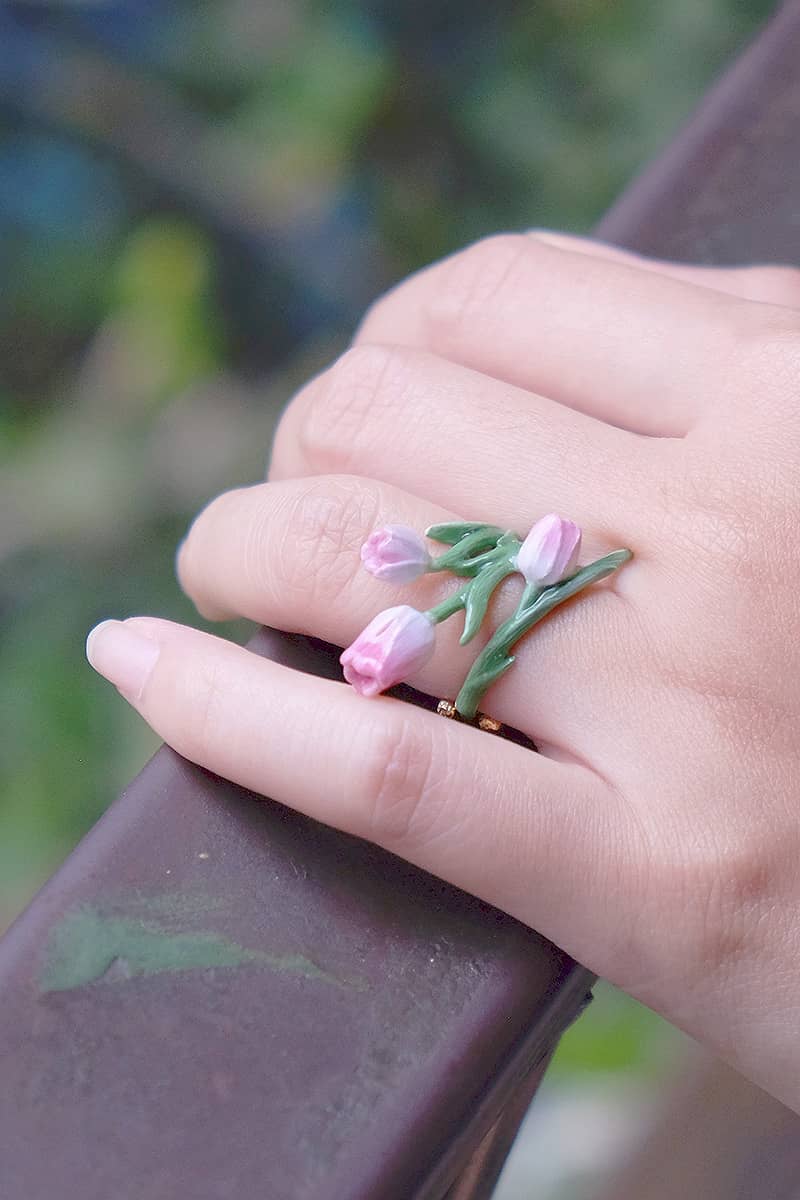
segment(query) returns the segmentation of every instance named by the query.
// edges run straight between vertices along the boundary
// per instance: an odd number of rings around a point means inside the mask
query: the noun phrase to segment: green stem
[[[513,557],[520,548],[520,542],[513,533],[506,532],[497,537],[493,527],[483,527],[463,538],[454,546],[438,557],[432,559],[428,568],[428,572],[448,571],[460,577],[472,578],[478,575],[487,564]]]
[[[456,709],[465,718],[474,719],[485,691],[512,665],[514,659],[510,652],[518,640],[556,607],[595,582],[610,575],[632,556],[630,550],[618,550],[583,568],[566,581],[540,590],[531,585],[526,586],[518,608],[512,617],[500,625],[474,662],[456,699]]]
[[[537,585],[532,583],[526,583],[518,607],[517,611],[525,609],[535,601],[544,589]]]
[[[425,615],[435,624],[440,623],[466,607],[466,597],[467,587],[448,597],[438,605],[431,609],[426,611]]]
[[[469,570],[469,581],[462,588],[425,613],[436,625],[462,609],[466,610],[465,625],[460,644],[466,644],[475,636],[483,619],[493,592],[502,580],[517,570],[510,553],[507,540],[471,562],[475,564],[475,571]]]

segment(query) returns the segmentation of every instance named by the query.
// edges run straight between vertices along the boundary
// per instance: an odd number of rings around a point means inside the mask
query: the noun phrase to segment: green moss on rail
[[[133,977],[207,969],[232,969],[250,965],[277,972],[295,974],[344,987],[342,982],[301,954],[275,955],[247,948],[213,932],[201,931],[171,931],[152,921],[129,916],[107,915],[87,906],[67,913],[53,929],[45,950],[45,960],[40,979],[40,990],[46,993],[72,990],[100,980],[117,984]]]

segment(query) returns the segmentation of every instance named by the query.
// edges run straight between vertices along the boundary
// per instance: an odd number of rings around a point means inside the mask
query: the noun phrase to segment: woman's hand
[[[636,557],[616,575],[558,611],[518,645],[517,663],[486,696],[486,711],[533,737],[540,755],[389,698],[365,700],[347,687],[290,671],[208,635],[147,617],[103,624],[90,638],[90,659],[179,753],[229,778],[388,848],[510,912],[707,1044],[800,1112],[800,469],[800,272],[776,268],[723,271],[655,264],[577,239],[523,235],[492,238],[410,279],[374,306],[349,353],[293,400],[277,433],[269,482],[223,495],[199,515],[179,555],[179,578],[202,614],[214,618],[237,614],[346,646],[380,609],[402,602],[429,609],[455,587],[437,574],[395,589],[362,571],[358,551],[371,530],[387,522],[422,528],[452,518],[492,522],[524,534],[541,514],[555,509],[584,527],[584,561],[624,544]],[[477,650],[458,646],[457,620],[438,628],[436,654],[410,683],[435,696],[455,694]],[[512,579],[496,598],[491,625],[515,605],[521,583]]]

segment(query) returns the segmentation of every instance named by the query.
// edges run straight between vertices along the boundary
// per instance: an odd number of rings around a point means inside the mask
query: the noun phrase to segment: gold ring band
[[[502,723],[483,713],[477,713],[474,718],[470,719],[463,717],[456,708],[454,701],[447,699],[439,699],[436,711],[439,715],[456,720],[494,734],[502,734],[503,727]]]

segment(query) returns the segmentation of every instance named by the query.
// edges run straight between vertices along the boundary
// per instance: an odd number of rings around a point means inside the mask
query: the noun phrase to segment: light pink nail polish
[[[86,655],[93,668],[115,685],[128,700],[133,701],[140,699],[157,660],[160,648],[158,643],[133,631],[130,627],[119,621],[109,620],[99,624],[89,633],[86,644]]]

